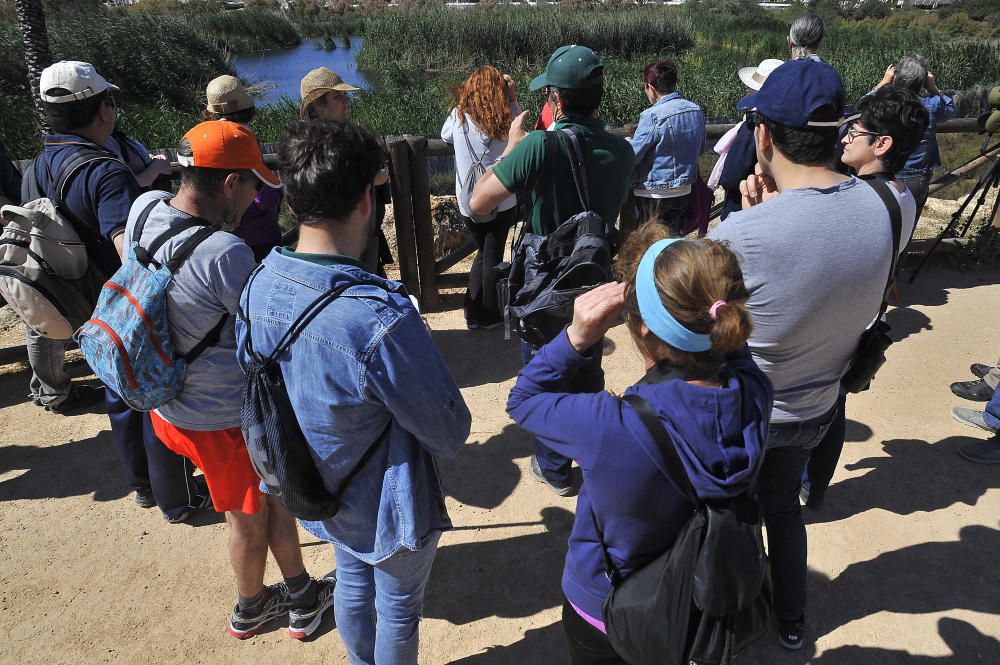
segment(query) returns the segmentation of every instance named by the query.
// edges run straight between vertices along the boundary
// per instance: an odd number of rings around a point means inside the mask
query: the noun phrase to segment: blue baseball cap
[[[839,119],[843,114],[845,103],[845,93],[842,78],[832,66],[824,62],[807,59],[786,62],[772,71],[758,92],[745,96],[737,105],[742,110],[754,109],[767,118],[782,125],[798,128],[811,127],[838,127],[839,121],[814,121],[810,119],[815,110],[830,105]]]

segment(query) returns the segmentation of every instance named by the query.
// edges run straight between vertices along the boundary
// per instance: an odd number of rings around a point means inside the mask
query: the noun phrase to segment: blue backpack
[[[115,392],[134,410],[147,411],[163,406],[176,396],[184,384],[187,366],[207,348],[219,342],[221,330],[228,318],[227,313],[202,341],[186,354],[175,354],[169,335],[167,312],[167,287],[177,269],[199,244],[216,231],[205,220],[194,218],[174,226],[153,240],[147,249],[138,245],[144,226],[153,208],[161,202],[158,198],[147,206],[137,219],[132,236],[132,246],[123,265],[103,286],[93,316],[81,326],[74,336],[90,367],[106,386]],[[156,252],[170,239],[194,228],[200,228],[188,237],[169,259],[161,263],[154,259]]]

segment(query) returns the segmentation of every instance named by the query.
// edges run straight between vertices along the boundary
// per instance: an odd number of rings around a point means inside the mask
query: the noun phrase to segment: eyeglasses
[[[759,124],[756,110],[749,110],[745,112],[744,119],[745,124],[752,130]]]
[[[537,91],[543,99],[547,100],[550,94],[550,86],[543,86]]]
[[[117,108],[117,104],[115,98],[109,94],[105,99],[105,103],[109,108],[113,109]]]
[[[865,136],[880,137],[883,135],[873,132],[857,129],[854,127],[850,127],[847,132],[848,142],[851,142],[859,136]]]

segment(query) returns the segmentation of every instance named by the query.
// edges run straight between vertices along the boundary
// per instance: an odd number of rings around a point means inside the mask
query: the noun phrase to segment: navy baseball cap
[[[812,121],[811,116],[817,109],[830,105],[839,119],[843,114],[845,103],[845,92],[841,77],[832,66],[824,62],[807,59],[786,62],[771,72],[758,92],[752,93],[739,101],[738,108],[742,110],[754,109],[767,118],[782,125],[798,128],[811,127],[837,127],[840,123],[836,121]]]

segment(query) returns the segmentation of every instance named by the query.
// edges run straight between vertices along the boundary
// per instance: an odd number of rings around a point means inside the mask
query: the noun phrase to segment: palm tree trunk
[[[35,103],[36,115],[39,128],[42,133],[47,133],[48,129],[44,111],[39,94],[39,84],[41,72],[52,63],[44,12],[42,5],[42,0],[15,0],[18,23],[22,33],[26,65],[28,73],[31,96]]]

